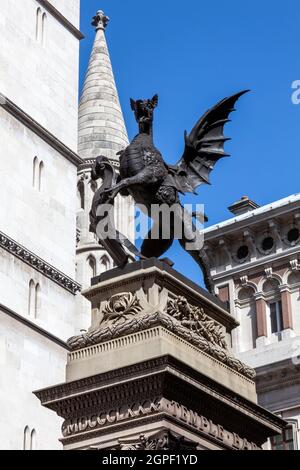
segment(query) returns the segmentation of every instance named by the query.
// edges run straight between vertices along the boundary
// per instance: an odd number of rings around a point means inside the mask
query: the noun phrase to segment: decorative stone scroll
[[[167,330],[179,336],[191,344],[245,376],[252,379],[255,377],[255,371],[229,354],[221,326],[207,316],[202,308],[191,306],[183,296],[168,301],[164,311],[149,309],[146,313],[137,294],[127,293],[120,293],[112,297],[104,306],[102,320],[97,328],[79,336],[73,337],[68,340],[69,347],[73,351],[87,347],[127,335],[152,328],[158,326],[162,326]]]

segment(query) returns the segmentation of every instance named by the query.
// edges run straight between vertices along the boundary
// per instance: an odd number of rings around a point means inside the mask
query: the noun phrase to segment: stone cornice
[[[283,421],[255,403],[249,400],[196,371],[169,355],[152,359],[116,370],[70,382],[53,387],[32,392],[40,399],[42,405],[56,412],[65,419],[73,417],[86,415],[88,411],[93,412],[98,409],[110,408],[128,401],[133,401],[141,397],[146,400],[150,396],[162,396],[170,393],[175,394],[174,399],[181,401],[187,392],[187,383],[190,387],[189,401],[196,409],[199,403],[203,406],[204,397],[208,397],[220,406],[233,411],[237,411],[257,420],[264,426],[271,426],[275,429],[282,425]]]
[[[222,281],[226,279],[231,279],[235,275],[245,272],[248,274],[255,268],[256,269],[261,266],[262,270],[266,264],[269,264],[273,262],[282,260],[286,259],[288,261],[290,256],[299,254],[299,245],[298,245],[290,249],[288,249],[281,253],[274,253],[271,255],[259,258],[254,261],[250,261],[243,264],[238,265],[231,269],[226,271],[225,270],[221,272],[216,274],[212,274],[212,279],[213,277],[214,282]]]
[[[76,251],[77,254],[94,251],[100,251],[104,253],[106,253],[104,249],[100,244],[95,241],[95,243],[90,243],[92,242],[86,243],[78,244]]]
[[[39,334],[45,337],[59,346],[68,351],[69,349],[68,345],[63,341],[50,333],[36,324],[15,312],[10,309],[2,304],[0,304],[0,311],[1,311],[8,315],[12,318],[23,324],[27,327],[33,330]]]
[[[265,225],[267,221],[272,220],[276,221],[276,217],[287,215],[296,210],[299,210],[300,200],[298,199],[291,202],[273,207],[273,205],[281,201],[277,201],[272,204],[265,206],[266,210],[261,212],[262,207],[259,209],[260,213],[249,213],[249,216],[242,219],[236,217],[207,228],[204,231],[205,242],[215,241],[220,237],[236,235],[239,232],[252,226],[257,226],[260,224]],[[288,196],[287,200],[292,196]]]
[[[13,116],[53,148],[77,167],[83,162],[81,158],[78,155],[42,126],[29,115],[4,95],[0,93],[0,106]]]
[[[300,364],[294,364],[291,359],[288,359],[275,363],[262,366],[256,369],[257,373],[256,383],[258,392],[263,393],[269,392],[297,384],[300,384]]]
[[[0,248],[4,249],[18,258],[42,274],[50,279],[61,287],[72,293],[74,295],[80,291],[81,287],[78,283],[73,280],[33,253],[0,231]]]
[[[84,38],[84,36],[78,28],[77,28],[63,15],[47,0],[35,0],[44,8],[58,21],[72,34],[79,40],[85,39]]]

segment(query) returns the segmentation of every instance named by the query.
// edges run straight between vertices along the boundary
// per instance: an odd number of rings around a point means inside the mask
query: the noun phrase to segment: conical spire
[[[85,80],[79,108],[79,135],[78,152],[82,159],[90,160],[100,155],[104,155],[112,159],[117,159],[116,153],[124,148],[128,145],[128,138],[114,77],[105,36],[105,30],[108,23],[109,19],[102,11],[98,11],[96,16],[93,19],[92,25],[96,27],[96,36]]]

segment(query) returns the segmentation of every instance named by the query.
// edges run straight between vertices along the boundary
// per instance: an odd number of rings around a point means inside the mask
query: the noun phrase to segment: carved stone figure
[[[158,104],[158,96],[145,100],[131,100],[131,107],[134,112],[136,120],[139,126],[139,132],[128,147],[123,151],[119,152],[120,158],[120,174],[116,182],[112,176],[110,182],[102,187],[95,196],[91,213],[91,230],[97,232],[96,227],[98,221],[97,212],[99,205],[112,202],[118,193],[132,196],[137,204],[141,204],[151,217],[151,206],[159,204],[165,204],[172,207],[172,218],[166,221],[164,217],[158,217],[142,246],[141,253],[123,237],[107,237],[103,240],[101,233],[97,233],[101,242],[110,253],[119,267],[123,267],[128,260],[129,255],[127,250],[138,256],[159,258],[169,249],[173,242],[175,235],[175,227],[183,227],[180,243],[194,259],[202,269],[206,286],[209,291],[213,293],[213,284],[210,276],[209,263],[206,253],[201,247],[196,246],[187,248],[187,244],[196,240],[197,231],[192,219],[185,211],[179,200],[179,194],[194,193],[199,184],[209,184],[209,175],[218,160],[228,155],[224,152],[224,143],[228,140],[223,133],[225,124],[229,121],[228,117],[233,110],[236,101],[247,91],[243,91],[229,98],[224,99],[206,113],[197,123],[189,135],[185,131],[185,147],[183,155],[175,166],[166,164],[160,152],[155,146],[153,139],[153,128],[154,110]],[[106,157],[98,157],[92,175],[93,180],[103,176],[103,169],[109,171]],[[161,235],[165,233],[169,233],[168,238]]]

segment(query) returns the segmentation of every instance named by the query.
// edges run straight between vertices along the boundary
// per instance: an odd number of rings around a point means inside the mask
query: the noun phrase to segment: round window
[[[237,251],[237,258],[240,260],[242,260],[248,257],[249,253],[249,249],[247,245],[244,245],[240,247],[239,248]]]
[[[293,243],[297,242],[300,236],[300,233],[298,228],[293,228],[288,232],[287,237],[287,239],[289,243]]]
[[[274,239],[271,237],[266,237],[262,242],[262,247],[263,251],[267,252],[272,250],[274,246]]]

